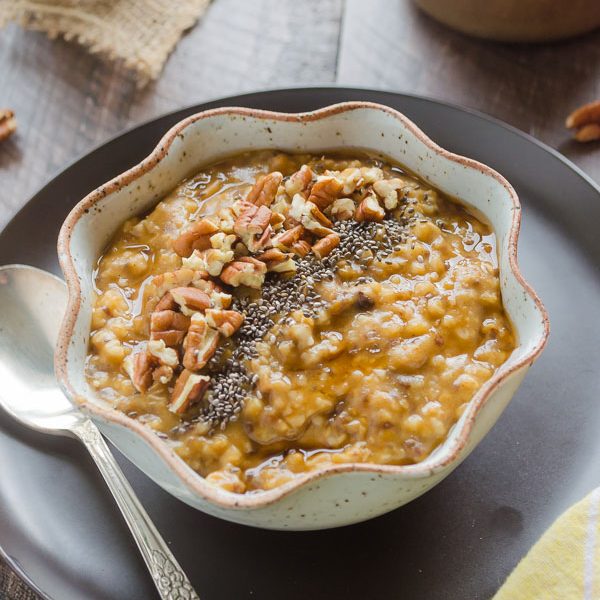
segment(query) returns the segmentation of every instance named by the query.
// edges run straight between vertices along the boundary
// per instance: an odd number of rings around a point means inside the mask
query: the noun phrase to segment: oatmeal
[[[493,231],[452,199],[388,161],[361,152],[315,156],[262,151],[239,155],[208,167],[176,188],[147,215],[125,222],[99,260],[93,276],[96,292],[86,376],[98,395],[118,409],[149,426],[195,470],[215,485],[239,493],[268,489],[326,465],[359,462],[399,465],[420,462],[442,443],[478,389],[508,357],[516,345],[512,328],[502,306]]]

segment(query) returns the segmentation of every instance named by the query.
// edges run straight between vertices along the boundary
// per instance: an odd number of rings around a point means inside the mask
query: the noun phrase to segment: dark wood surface
[[[574,143],[563,126],[565,115],[578,105],[600,97],[600,32],[562,43],[535,46],[494,44],[470,39],[441,27],[415,10],[407,0],[313,0],[304,3],[297,0],[215,0],[200,23],[181,40],[158,81],[140,90],[130,72],[91,56],[75,44],[49,40],[44,36],[11,26],[0,33],[0,105],[16,110],[19,132],[0,146],[0,229],[42,184],[81,154],[124,129],[162,113],[209,99],[255,89],[326,83],[370,87],[421,94],[479,109],[530,133],[565,154],[590,175],[600,182],[600,143],[581,145]],[[29,600],[37,597],[0,561],[0,599]]]

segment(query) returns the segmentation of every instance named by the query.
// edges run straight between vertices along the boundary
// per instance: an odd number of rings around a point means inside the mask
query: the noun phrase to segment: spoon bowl
[[[55,379],[53,354],[67,301],[66,285],[58,278],[40,269],[22,265],[9,265],[0,268],[0,377],[3,382],[0,392],[0,405],[5,412],[24,425],[42,432],[78,438],[85,445],[102,474],[120,509],[152,576],[161,598],[199,600],[184,573],[138,500],[95,425],[63,395]]]

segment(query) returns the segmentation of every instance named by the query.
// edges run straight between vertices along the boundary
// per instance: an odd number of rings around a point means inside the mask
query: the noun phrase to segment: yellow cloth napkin
[[[534,546],[516,568],[492,600],[600,600],[600,487],[585,498],[561,515]]]

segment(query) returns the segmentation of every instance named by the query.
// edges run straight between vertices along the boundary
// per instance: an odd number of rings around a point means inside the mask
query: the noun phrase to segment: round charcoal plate
[[[255,93],[211,102],[169,114],[124,133],[75,162],[36,194],[0,235],[0,263],[26,263],[59,273],[55,245],[60,224],[73,205],[91,190],[144,158],[170,126],[189,114],[212,107],[234,105],[290,112],[305,111],[347,100],[366,100],[386,104],[403,112],[441,146],[493,166],[515,186],[523,205],[523,225],[519,252],[523,273],[549,309],[552,330],[549,344],[498,423],[468,459],[453,474],[421,498],[385,516],[355,526],[318,532],[290,533],[259,530],[223,522],[188,507],[163,491],[117,453],[120,463],[154,521],[169,543],[203,600],[260,599],[370,599],[405,598],[429,600],[466,598],[488,600],[539,536],[562,511],[600,483],[600,369],[596,366],[600,348],[600,235],[600,189],[567,160],[529,136],[484,115],[420,97],[369,90],[334,88],[306,88]],[[151,580],[122,519],[90,459],[76,442],[29,432],[0,413],[0,546],[12,566],[44,596],[58,600],[145,600],[156,597]]]

